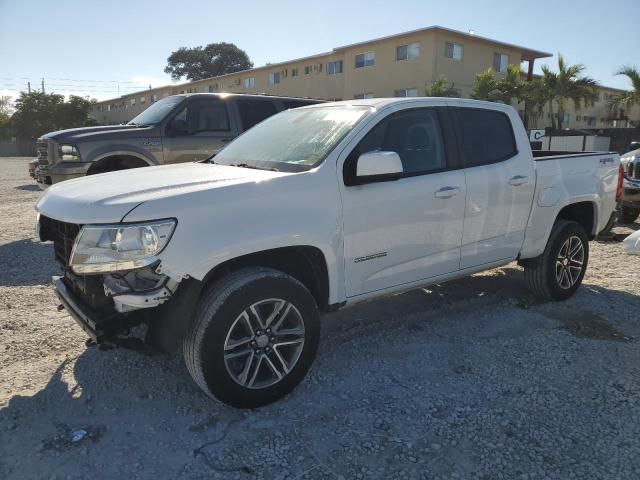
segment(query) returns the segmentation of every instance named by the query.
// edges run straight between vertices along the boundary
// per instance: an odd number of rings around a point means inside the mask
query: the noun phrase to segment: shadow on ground
[[[15,395],[0,413],[0,429],[3,439],[0,443],[0,478],[37,478],[54,471],[61,477],[83,478],[99,471],[101,479],[136,473],[142,478],[193,477],[214,471],[224,476],[255,473],[255,460],[220,466],[203,453],[205,446],[221,442],[234,424],[241,423],[234,430],[248,450],[260,452],[257,440],[268,433],[274,442],[292,441],[291,453],[284,449],[281,456],[294,465],[299,446],[286,424],[305,429],[305,421],[329,428],[334,420],[322,402],[331,396],[331,412],[353,409],[352,399],[340,396],[336,386],[324,378],[329,372],[317,372],[288,398],[260,410],[265,415],[234,410],[209,399],[191,381],[179,355],[172,357],[161,355],[151,357],[123,350],[104,352],[88,348],[77,358],[62,363],[44,388],[32,396]],[[547,305],[534,299],[524,287],[519,269],[507,267],[492,275],[474,276],[371,302],[325,316],[321,345],[329,345],[334,365],[353,365],[354,352],[349,340],[356,337],[363,342],[377,330],[384,329],[389,348],[397,345],[396,338],[408,330],[416,337],[424,336],[425,344],[435,341],[425,324],[441,321],[437,316],[443,309],[453,331],[471,330],[469,314],[494,305],[526,310],[538,308],[540,314],[547,315]],[[581,341],[586,338],[620,341],[622,333],[607,328],[599,316],[584,328],[574,317],[584,315],[583,311],[565,306],[562,315],[548,314],[560,335],[571,334]],[[615,305],[629,305],[640,309],[640,297],[624,292],[589,286],[581,295],[603,294]],[[356,389],[362,399],[376,395],[376,371],[363,372],[363,382]],[[74,443],[72,439],[79,428],[87,437]],[[434,372],[426,369],[416,374],[428,377]],[[296,425],[291,415],[307,418]],[[598,337],[590,336],[590,328],[596,328]],[[321,347],[317,362],[323,363],[323,351]],[[460,324],[458,315],[463,313],[466,323]],[[381,433],[362,432],[368,438]],[[284,436],[277,437],[279,430],[285,430]]]
[[[15,189],[18,190],[34,192],[40,192],[43,190],[37,185],[31,184],[28,184],[24,185],[16,186]]]
[[[59,273],[53,259],[53,248],[51,243],[47,243],[35,242],[30,239],[24,239],[0,245],[0,265],[2,265],[2,271],[0,275],[0,286],[27,286],[49,284],[52,275]]]

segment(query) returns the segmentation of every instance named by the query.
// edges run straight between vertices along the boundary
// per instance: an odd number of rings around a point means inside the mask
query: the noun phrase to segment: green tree
[[[4,138],[9,136],[9,131],[8,127],[10,118],[11,107],[10,109],[11,101],[11,97],[7,96],[2,96],[0,99],[0,138]]]
[[[473,88],[471,94],[470,93],[471,98],[478,100],[495,101],[497,90],[497,84],[493,68],[489,68],[475,75]]]
[[[172,52],[168,59],[164,72],[170,74],[174,80],[178,81],[184,77],[191,81],[203,79],[253,68],[253,64],[245,51],[230,43],[220,42],[192,48],[182,47]]]
[[[565,111],[568,102],[573,102],[576,111],[580,110],[583,106],[592,106],[598,97],[598,83],[593,79],[582,74],[586,68],[583,64],[568,65],[561,54],[558,54],[558,72],[552,72],[546,65],[542,67],[543,72],[542,81],[543,95],[546,97],[552,120],[552,124],[554,128],[562,129]],[[554,102],[557,107],[557,118],[554,114]]]
[[[624,109],[627,113],[636,105],[640,105],[640,72],[637,67],[629,66],[622,66],[616,73],[616,75],[626,75],[631,82],[632,90],[616,94],[611,97],[610,96],[609,105],[612,110]]]
[[[15,112],[10,118],[10,128],[15,136],[22,139],[33,139],[52,131],[95,124],[93,120],[88,117],[91,106],[95,101],[76,96],[70,96],[66,103],[63,95],[34,91],[30,93],[22,92],[15,103]]]
[[[461,93],[459,89],[455,88],[453,82],[449,83],[446,77],[442,76],[434,82],[433,82],[431,86],[425,89],[425,96],[430,97],[438,97],[459,98],[461,97]]]

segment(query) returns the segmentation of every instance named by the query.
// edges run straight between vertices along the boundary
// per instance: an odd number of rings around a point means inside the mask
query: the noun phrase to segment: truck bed
[[[593,237],[604,228],[616,206],[615,197],[618,176],[619,156],[614,152],[571,152],[533,151],[536,174],[536,186],[530,215],[526,230],[525,239],[520,258],[531,258],[542,254],[555,219],[563,208],[569,204],[581,204],[581,206],[571,208],[584,208],[586,213],[593,216],[593,228],[587,234]]]

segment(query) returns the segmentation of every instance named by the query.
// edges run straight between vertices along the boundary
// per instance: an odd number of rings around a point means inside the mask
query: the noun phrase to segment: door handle
[[[435,192],[434,195],[436,198],[445,199],[450,198],[460,193],[460,188],[456,187],[452,187],[450,186],[448,187],[444,187]]]
[[[509,180],[509,184],[513,186],[520,186],[526,184],[529,180],[527,176],[517,175],[516,175]]]

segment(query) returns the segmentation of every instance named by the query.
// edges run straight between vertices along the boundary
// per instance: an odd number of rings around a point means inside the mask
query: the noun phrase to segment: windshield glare
[[[159,123],[173,110],[175,106],[183,102],[185,98],[178,96],[170,96],[156,102],[141,113],[128,123],[130,124],[147,125],[155,125]]]
[[[371,110],[371,107],[353,106],[342,106],[338,107],[315,107],[289,110],[278,114],[267,119],[249,130],[217,154],[214,160],[216,164],[229,165],[241,165],[251,167],[293,172],[308,170],[318,165],[345,136],[365,113]]]

